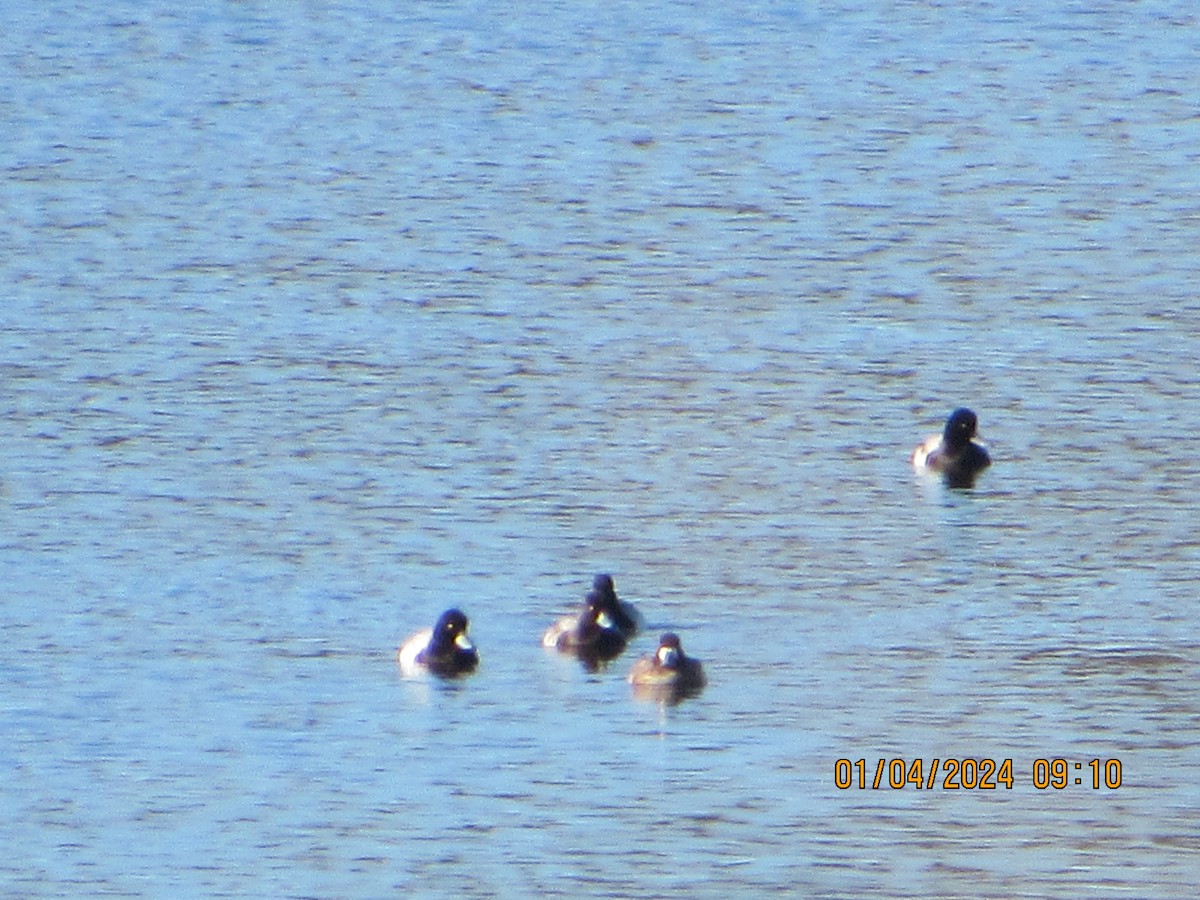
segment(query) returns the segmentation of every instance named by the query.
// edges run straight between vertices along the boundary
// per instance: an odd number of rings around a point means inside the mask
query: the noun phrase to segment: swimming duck
[[[454,676],[468,673],[474,670],[478,663],[478,653],[467,635],[468,618],[459,609],[449,609],[442,613],[434,627],[421,630],[404,641],[397,650],[397,661],[404,673],[410,675],[428,672],[443,676]]]
[[[549,627],[543,637],[543,646],[570,650],[569,643],[578,639],[572,636],[581,629],[591,636],[593,625],[616,631],[625,639],[633,636],[643,625],[643,617],[633,604],[618,599],[612,577],[607,574],[599,574],[594,577],[592,589],[585,595],[584,602],[577,613],[563,617]]]
[[[600,598],[604,608],[609,614],[618,630],[627,638],[632,637],[644,626],[644,620],[641,614],[633,604],[619,599],[616,594],[613,578],[607,574],[597,574],[594,578],[592,590],[589,594]]]
[[[676,698],[698,691],[706,685],[706,678],[701,661],[684,654],[678,634],[668,632],[661,636],[657,650],[652,654],[641,657],[633,666],[626,680],[637,690],[648,695],[663,694]]]
[[[577,614],[563,617],[551,625],[543,635],[542,646],[563,652],[575,654],[586,664],[594,667],[597,663],[614,658],[624,650],[627,638],[618,627],[603,597],[590,591]]]
[[[912,455],[912,464],[917,471],[940,472],[951,487],[970,487],[979,473],[990,464],[990,457],[984,446],[974,439],[977,428],[977,416],[971,409],[959,408],[950,413],[942,435],[932,435],[915,448]]]

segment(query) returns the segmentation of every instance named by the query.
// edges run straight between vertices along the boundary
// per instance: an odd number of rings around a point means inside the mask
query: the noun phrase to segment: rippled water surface
[[[0,40],[2,508],[0,888],[5,896],[894,896],[1191,897],[1200,878],[1200,750],[1196,358],[1200,325],[1200,113],[1195,88],[1200,23],[1188,2],[1023,4],[891,2],[561,3],[83,3],[12,7]],[[594,674],[537,646],[541,629],[575,604],[600,570],[650,621],[622,659]],[[958,404],[975,407],[995,461],[973,490],[950,490],[912,474],[907,453]],[[400,677],[394,646],[452,604],[467,610],[483,662],[474,677],[449,683]],[[673,707],[635,701],[623,676],[666,628],[707,665],[708,690]],[[1011,789],[870,788],[877,759],[1012,758]],[[1035,785],[1037,758],[1079,763],[1062,789]],[[864,760],[868,788],[835,786],[836,760]],[[1091,760],[1120,760],[1120,788],[1091,787]]]

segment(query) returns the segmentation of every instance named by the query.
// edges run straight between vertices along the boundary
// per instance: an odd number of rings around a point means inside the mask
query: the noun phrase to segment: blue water
[[[0,39],[0,367],[2,371],[0,679],[0,891],[6,896],[795,896],[1192,897],[1199,878],[1200,656],[1196,347],[1200,329],[1200,110],[1194,97],[1200,21],[1187,2],[1056,4],[560,2],[551,4],[393,3],[89,3],[11,6]],[[601,570],[651,623],[621,659],[595,675],[538,647],[541,629],[575,604]],[[836,788],[835,760],[1012,758],[1015,786],[997,791]],[[974,407],[995,462],[972,491],[950,491],[909,471],[908,452],[958,404]],[[453,604],[470,614],[481,670],[452,684],[400,677],[394,647]],[[635,701],[623,676],[666,628],[707,665],[709,688],[675,707]],[[1037,758],[1079,761],[1082,785],[1037,789]],[[1092,789],[1090,759],[1121,760],[1121,787]]]

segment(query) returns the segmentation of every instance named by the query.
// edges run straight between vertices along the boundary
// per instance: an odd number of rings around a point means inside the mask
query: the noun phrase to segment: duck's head
[[[967,408],[958,408],[951,413],[947,420],[943,435],[943,440],[946,445],[953,447],[960,447],[966,445],[975,437],[977,430],[977,416],[973,411]]]
[[[599,594],[615,597],[615,587],[614,580],[610,574],[598,574],[594,577],[592,590]]]
[[[579,619],[580,633],[588,633],[596,630],[613,631],[619,630],[610,604],[605,598],[590,592],[584,600]]]
[[[684,657],[679,637],[673,633],[664,633],[660,638],[659,645],[655,654],[656,663],[663,668],[676,668]]]
[[[456,608],[446,610],[441,614],[433,630],[432,643],[440,648],[448,648],[452,646],[464,651],[474,651],[474,647],[467,635],[469,621],[465,614]]]

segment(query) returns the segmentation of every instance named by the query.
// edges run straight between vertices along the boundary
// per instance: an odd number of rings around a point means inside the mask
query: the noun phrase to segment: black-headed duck
[[[434,627],[421,630],[404,641],[397,650],[397,662],[405,674],[412,675],[428,672],[443,676],[453,676],[469,673],[477,667],[479,659],[478,653],[467,635],[468,618],[459,609],[449,609],[442,613]]]
[[[975,439],[977,428],[977,416],[971,409],[959,408],[950,413],[942,435],[932,435],[915,448],[912,455],[912,464],[918,472],[939,472],[951,487],[971,487],[979,473],[990,465],[990,457],[985,447]]]
[[[594,668],[597,664],[614,658],[625,649],[627,638],[618,627],[604,599],[592,592],[588,594],[577,614],[564,617],[552,624],[543,635],[542,646],[580,657],[587,668]]]
[[[618,599],[613,578],[607,574],[599,574],[594,577],[592,590],[589,595],[595,595],[600,598],[605,609],[613,619],[615,626],[629,639],[644,626],[644,618],[634,604]]]

